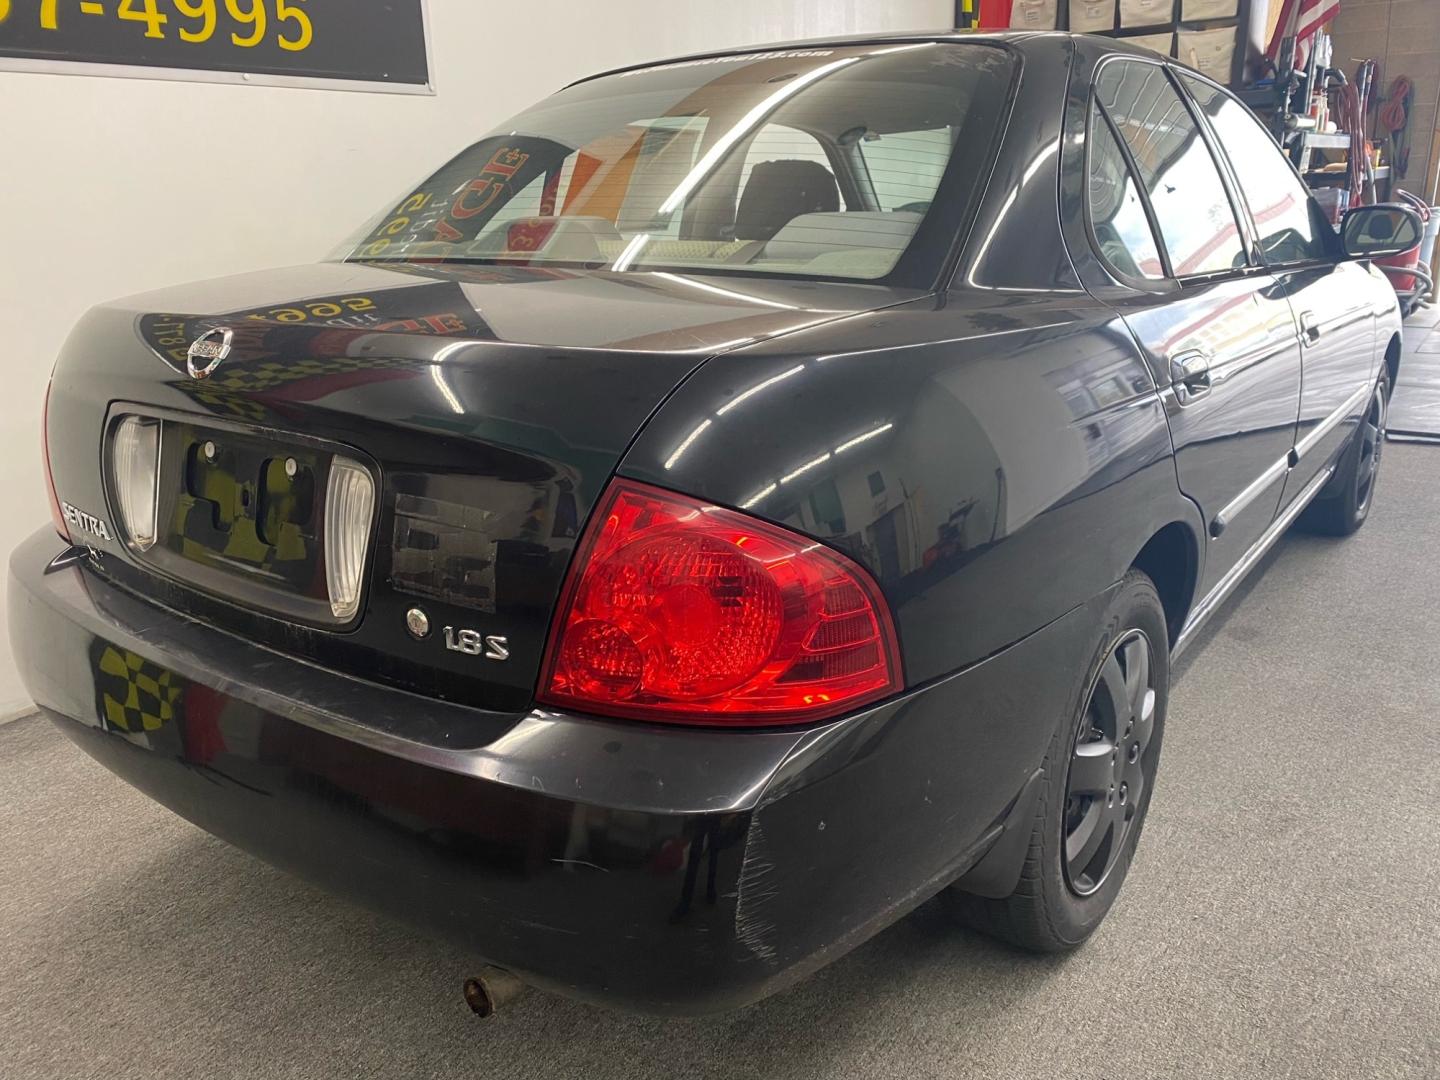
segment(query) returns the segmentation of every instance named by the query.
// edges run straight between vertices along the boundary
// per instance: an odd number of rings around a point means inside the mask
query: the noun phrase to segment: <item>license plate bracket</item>
[[[155,544],[135,557],[166,575],[224,599],[261,609],[287,620],[334,626],[340,624],[330,607],[324,551],[324,499],[332,461],[340,451],[306,437],[220,425],[161,413],[157,535]]]

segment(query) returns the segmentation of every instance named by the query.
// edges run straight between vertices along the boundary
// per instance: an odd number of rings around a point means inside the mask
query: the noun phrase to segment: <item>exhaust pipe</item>
[[[488,1018],[494,1015],[501,1006],[515,999],[526,989],[526,985],[515,975],[502,968],[485,965],[476,976],[466,979],[463,985],[463,995],[468,1006],[481,1018]]]

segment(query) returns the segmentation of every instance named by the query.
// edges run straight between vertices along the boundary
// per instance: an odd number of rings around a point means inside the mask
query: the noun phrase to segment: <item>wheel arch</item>
[[[1385,350],[1384,361],[1388,373],[1390,392],[1392,395],[1397,380],[1402,351],[1401,335],[1396,331],[1391,336]]]
[[[1189,524],[1179,520],[1169,522],[1154,532],[1142,547],[1130,565],[1146,573],[1154,583],[1164,609],[1172,648],[1184,625],[1194,602],[1200,567],[1200,547],[1198,538]]]

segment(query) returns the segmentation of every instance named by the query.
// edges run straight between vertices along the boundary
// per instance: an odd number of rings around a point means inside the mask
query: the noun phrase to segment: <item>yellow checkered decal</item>
[[[131,652],[106,645],[97,662],[97,689],[104,722],[109,726],[132,734],[157,731],[176,718],[180,711],[183,692],[177,676]]]
[[[293,484],[287,476],[281,459],[273,458],[262,481],[271,495],[265,521],[259,522],[234,516],[238,479],[221,469],[206,470],[201,491],[177,498],[171,532],[180,539],[180,553],[188,559],[204,563],[212,562],[215,554],[215,518],[219,514],[225,543],[218,553],[225,559],[283,573],[285,563],[304,563],[308,556],[305,533],[294,521],[297,499]],[[264,536],[273,537],[273,544],[262,537],[261,528]]]

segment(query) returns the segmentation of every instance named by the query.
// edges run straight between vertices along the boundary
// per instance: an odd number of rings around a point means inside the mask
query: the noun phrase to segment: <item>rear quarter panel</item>
[[[973,293],[935,298],[848,319],[723,357],[703,366],[667,401],[623,459],[620,473],[752,512],[845,550],[874,573],[895,612],[909,685],[920,684],[988,657],[1086,602],[1118,579],[1153,533],[1172,520],[1195,524],[1193,507],[1177,490],[1166,421],[1151,375],[1121,322],[1109,309],[1079,293],[1025,296]]]

